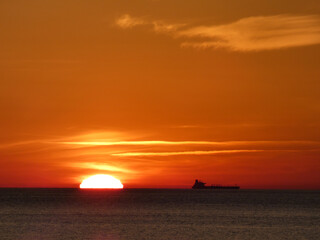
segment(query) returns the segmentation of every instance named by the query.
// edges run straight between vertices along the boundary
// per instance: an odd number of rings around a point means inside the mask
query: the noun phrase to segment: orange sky
[[[77,187],[83,178],[95,174],[105,173],[119,178],[126,187],[190,187],[196,177],[208,183],[225,184],[237,184],[244,188],[287,188],[320,189],[320,4],[318,0],[265,0],[197,1],[187,0],[67,1],[8,1],[0,1],[0,82],[0,187]]]

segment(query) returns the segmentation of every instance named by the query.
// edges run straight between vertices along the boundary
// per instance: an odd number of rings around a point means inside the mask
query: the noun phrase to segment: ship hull
[[[198,180],[199,179],[196,179],[194,185],[191,187],[194,189],[240,189],[240,187],[236,185],[226,186],[220,185],[216,185],[206,186],[206,183],[203,182]]]

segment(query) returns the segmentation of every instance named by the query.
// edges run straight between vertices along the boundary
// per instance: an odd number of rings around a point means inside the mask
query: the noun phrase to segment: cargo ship
[[[197,179],[196,178],[194,185],[193,184],[192,189],[240,189],[240,186],[235,185],[231,186],[216,185],[206,186],[206,183],[202,182]]]

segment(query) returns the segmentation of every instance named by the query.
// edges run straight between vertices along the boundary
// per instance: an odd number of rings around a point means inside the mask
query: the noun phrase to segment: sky
[[[126,188],[190,188],[196,178],[210,184],[237,184],[244,188],[281,189],[320,189],[320,2],[316,0],[225,0],[140,0],[94,1],[70,0],[63,1],[45,0],[16,1],[0,0],[0,7],[0,187],[78,187],[83,179],[94,174],[108,174],[120,179]]]

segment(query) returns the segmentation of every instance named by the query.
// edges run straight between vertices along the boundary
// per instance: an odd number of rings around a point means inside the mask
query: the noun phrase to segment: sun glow
[[[83,180],[81,184],[80,183],[80,188],[85,189],[89,188],[94,189],[92,188],[103,189],[122,189],[123,187],[123,185],[120,180],[117,179],[109,175],[99,174],[87,178]]]

